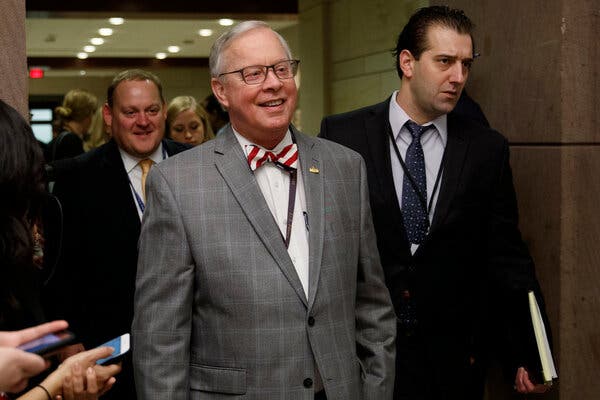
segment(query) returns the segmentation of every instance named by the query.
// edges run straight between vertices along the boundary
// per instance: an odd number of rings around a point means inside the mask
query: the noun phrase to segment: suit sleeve
[[[363,382],[363,398],[375,400],[386,399],[392,399],[394,385],[395,363],[396,318],[390,296],[384,280],[383,270],[379,258],[369,200],[365,164],[361,158],[360,176],[360,221],[361,227],[359,261],[357,276],[356,323],[357,354],[361,363]]]
[[[327,118],[323,118],[321,122],[320,131],[318,135],[318,137],[330,140],[333,140],[328,136],[327,125]]]
[[[502,332],[500,339],[500,356],[504,358],[505,370],[508,379],[514,379],[517,367],[527,366],[533,372],[533,368],[539,361],[530,319],[527,297],[528,290],[534,291],[544,319],[548,334],[550,335],[550,328],[546,314],[544,301],[535,272],[534,264],[528,249],[521,236],[518,226],[518,207],[509,160],[509,145],[504,141],[501,153],[500,167],[493,197],[490,224],[490,231],[488,243],[488,276],[491,293],[492,314],[496,316],[492,321],[494,331]]]
[[[134,318],[132,327],[133,345],[133,358],[138,399],[187,399],[189,392],[189,356],[192,312],[194,269],[183,222],[174,194],[159,168],[153,168],[147,179],[147,201],[139,244],[139,254],[134,305]]]
[[[81,292],[87,286],[80,283],[85,282],[81,265],[87,255],[81,254],[82,245],[81,241],[87,237],[81,228],[80,222],[85,220],[81,213],[82,209],[80,205],[85,200],[78,174],[67,174],[55,182],[54,193],[60,204],[57,219],[61,220],[62,226],[53,231],[55,237],[47,239],[54,243],[59,254],[57,262],[50,274],[49,280],[43,290],[44,310],[47,318],[54,319],[66,319],[70,325],[70,329],[76,332],[82,332],[85,322],[81,318],[84,313],[85,306]]]

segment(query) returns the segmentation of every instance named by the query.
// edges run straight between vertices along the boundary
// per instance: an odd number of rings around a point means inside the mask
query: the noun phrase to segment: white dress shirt
[[[427,205],[431,202],[431,208],[428,215],[430,225],[433,218],[441,184],[441,175],[439,184],[434,194],[434,186],[439,173],[447,140],[447,116],[443,115],[435,119],[424,124],[425,126],[430,125],[431,127],[424,132],[421,137],[421,143],[423,150],[425,162],[427,194]],[[410,118],[407,114],[396,101],[397,91],[392,94],[389,110],[389,119],[393,134],[401,156],[404,160],[407,150],[412,140],[412,136],[405,124]],[[396,154],[393,144],[390,139],[390,153],[392,170],[395,188],[400,207],[402,207],[402,190],[404,178],[404,171]],[[411,244],[411,252],[414,254],[419,246],[415,244]]]
[[[301,170],[298,161],[297,178],[297,183],[290,241],[287,250],[302,284],[306,296],[308,299],[309,279],[309,259],[308,232],[305,220],[306,207],[305,194]],[[254,174],[266,202],[278,226],[283,238],[287,231],[287,220],[290,179],[290,174],[268,161],[255,170]],[[281,142],[271,150],[265,149],[277,154],[286,146],[292,143],[291,133],[289,129]],[[236,136],[246,157],[250,150],[247,146],[254,144],[234,130]]]
[[[142,170],[138,163],[142,160],[129,154],[119,147],[119,150],[124,166],[129,178],[132,197],[138,213],[140,220],[142,219],[143,212],[136,198],[136,192],[140,199],[143,200],[141,182],[142,174]],[[163,152],[163,147],[161,142],[157,149],[148,157],[156,164],[168,157],[166,151]]]

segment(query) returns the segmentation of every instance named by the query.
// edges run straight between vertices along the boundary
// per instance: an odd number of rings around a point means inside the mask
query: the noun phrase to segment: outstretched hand
[[[116,381],[114,377],[121,369],[120,365],[110,365],[104,366],[95,364],[97,360],[108,357],[115,350],[109,347],[101,347],[79,353],[67,358],[54,373],[49,376],[54,382],[58,383],[62,387],[59,391],[63,400],[91,400],[96,399],[110,389]]]
[[[68,323],[63,320],[58,320],[17,331],[0,331],[0,346],[11,347],[15,347],[27,342],[40,338],[47,334],[57,332],[65,329],[68,327]]]

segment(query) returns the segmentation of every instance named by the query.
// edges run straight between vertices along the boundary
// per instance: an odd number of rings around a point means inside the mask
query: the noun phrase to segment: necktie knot
[[[423,126],[418,124],[411,120],[408,120],[405,124],[405,125],[409,131],[413,138],[413,140],[420,140],[421,136],[429,127],[429,125]]]
[[[147,174],[149,171],[153,163],[154,162],[150,159],[144,159],[138,162],[142,170],[143,175],[144,174]]]
[[[261,148],[255,145],[247,145],[247,160],[252,172],[267,162],[271,162],[278,166],[288,169],[297,169],[298,153],[297,145],[295,143],[291,143],[283,148],[278,154],[271,151]]]

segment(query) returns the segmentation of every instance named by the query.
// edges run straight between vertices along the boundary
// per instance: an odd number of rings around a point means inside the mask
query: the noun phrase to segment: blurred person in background
[[[96,111],[92,117],[91,123],[89,129],[89,135],[84,136],[83,147],[86,152],[96,148],[102,145],[110,140],[110,136],[108,128],[103,118],[102,111],[102,107],[98,107]]]
[[[98,99],[91,93],[81,89],[72,89],[65,96],[62,105],[55,109],[55,118],[57,118],[57,126],[59,126],[61,131],[49,144],[45,157],[47,162],[74,157],[84,152],[84,137],[88,134],[91,124],[93,116],[98,106]]]
[[[205,109],[191,96],[178,96],[171,101],[167,110],[167,116],[168,136],[177,142],[189,144],[195,146],[214,138],[214,134],[209,121],[209,117]]]
[[[34,229],[39,223],[42,205],[45,196],[42,153],[28,124],[13,108],[0,100],[0,199],[0,392],[19,392],[26,388],[28,378],[42,372],[50,365],[40,357],[14,348],[19,345],[48,333],[65,329],[69,325],[64,321],[56,321],[30,329],[22,329],[41,323],[44,319],[39,295],[41,286],[39,263],[34,263],[34,250],[38,238],[34,237]],[[103,348],[79,354],[69,358],[43,381],[20,398],[45,400],[60,395],[65,399],[91,399],[108,389],[116,380],[111,377],[121,369],[117,366],[88,368],[94,366],[96,360],[111,354],[111,349]],[[0,393],[0,398],[10,398],[4,393]]]
[[[116,75],[107,91],[107,101],[103,107],[103,117],[111,133],[111,138],[106,144],[70,160],[70,165],[58,175],[53,192],[61,202],[64,215],[63,246],[55,273],[45,288],[44,303],[48,315],[58,319],[67,319],[80,338],[85,348],[91,348],[130,331],[133,314],[133,300],[141,221],[145,206],[145,178],[149,170],[162,161],[190,147],[164,138],[167,106],[164,100],[160,78],[147,71],[132,68]],[[129,354],[123,358],[123,370],[116,385],[105,397],[116,399],[136,399]],[[95,283],[91,289],[87,282]]]
[[[229,114],[218,101],[214,94],[211,93],[203,100],[201,104],[205,109],[209,116],[209,120],[213,131],[216,135],[220,133],[220,131],[229,121]]]

